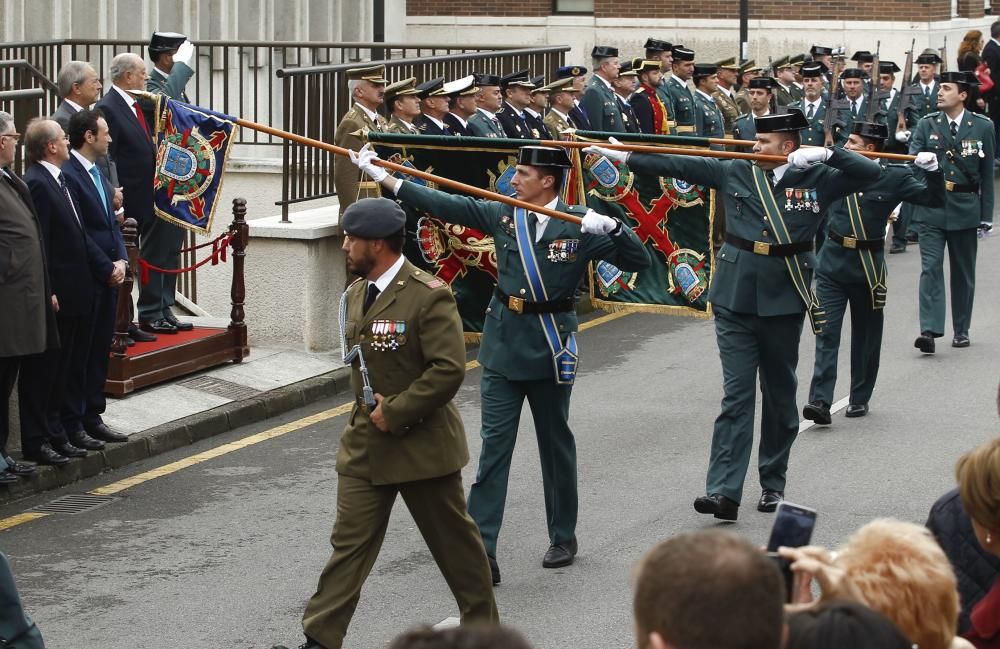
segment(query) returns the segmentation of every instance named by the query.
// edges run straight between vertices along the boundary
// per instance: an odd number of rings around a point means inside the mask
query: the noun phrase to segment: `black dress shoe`
[[[4,471],[0,471],[0,484],[9,484],[14,483],[18,481],[18,477],[14,474],[6,470],[2,470]]]
[[[127,347],[131,347],[135,346],[136,342],[131,336],[126,336],[125,341],[125,343]]]
[[[906,252],[906,245],[894,242],[891,246],[889,252],[891,254],[898,254]]]
[[[128,329],[128,336],[135,342],[151,342],[157,340],[156,335],[147,332],[134,325],[130,325]]]
[[[68,441],[67,443],[57,444],[52,447],[58,453],[68,458],[73,458],[86,457],[87,451],[79,447]]]
[[[930,332],[924,332],[918,337],[917,337],[914,343],[914,347],[915,347],[925,354],[935,354],[935,343],[934,338]]]
[[[854,418],[866,416],[869,412],[869,408],[868,404],[849,404],[844,415],[849,418]]]
[[[129,437],[126,435],[112,431],[107,425],[102,422],[96,426],[87,431],[88,435],[96,440],[112,443],[120,443],[128,441]]]
[[[41,464],[56,466],[60,466],[69,463],[69,458],[55,451],[48,443],[41,445],[36,451],[25,451],[24,454],[25,459]]]
[[[970,340],[967,334],[956,334],[953,339],[952,346],[956,348],[965,348],[970,346]]]
[[[189,322],[185,322],[179,321],[173,313],[169,311],[165,314],[163,319],[175,327],[179,331],[189,331],[193,329],[193,324]]]
[[[105,448],[104,442],[93,438],[84,431],[82,430],[67,435],[69,441],[71,445],[79,449],[98,451]]]
[[[916,231],[911,231],[906,233],[905,240],[909,243],[919,243],[919,237]]]
[[[140,320],[140,329],[147,332],[151,332],[157,334],[176,334],[179,330],[166,319],[161,318],[150,321]]]
[[[722,520],[733,521],[737,520],[738,514],[739,504],[732,500],[720,494],[711,494],[698,497],[694,502],[694,508],[698,513],[707,514],[712,514],[717,518]]]
[[[488,560],[490,568],[492,583],[495,586],[501,584],[501,577],[497,561],[495,557],[487,555]]]
[[[35,471],[35,467],[30,465],[16,462],[10,456],[6,456],[4,459],[7,465],[6,470],[7,471],[16,476],[27,476],[32,475]]]
[[[783,499],[783,492],[769,489],[763,489],[762,493],[757,505],[757,510],[761,512],[770,513],[774,512],[779,504]]]
[[[557,568],[571,565],[578,550],[577,542],[575,538],[567,542],[551,545],[546,552],[543,558],[542,564],[543,568]]]
[[[803,408],[803,417],[814,422],[818,425],[830,425],[832,421],[829,404],[822,401],[814,401],[806,404]]]

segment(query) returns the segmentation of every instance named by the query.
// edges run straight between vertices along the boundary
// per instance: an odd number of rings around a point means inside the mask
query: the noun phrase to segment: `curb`
[[[102,451],[90,453],[85,457],[60,467],[38,465],[33,475],[0,488],[0,504],[5,504],[121,468],[138,461],[261,421],[348,390],[350,385],[350,367],[346,367],[267,392],[252,398],[233,402],[143,431],[131,435],[126,443],[109,445]]]

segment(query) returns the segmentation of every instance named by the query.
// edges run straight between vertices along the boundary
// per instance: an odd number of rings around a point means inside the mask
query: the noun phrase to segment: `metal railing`
[[[337,125],[350,106],[345,73],[349,69],[357,67],[357,63],[281,69],[275,73],[283,82],[283,130],[332,143]],[[476,72],[503,75],[524,69],[551,77],[564,62],[570,46],[548,46],[535,48],[508,49],[496,51],[373,61],[368,64],[385,63],[386,77],[391,81],[412,77],[421,81],[438,77],[453,80]],[[333,173],[334,165],[342,162],[334,154],[301,144],[283,141],[283,184],[281,200],[277,204],[282,207],[282,222],[288,222],[289,205],[305,201],[334,196]]]

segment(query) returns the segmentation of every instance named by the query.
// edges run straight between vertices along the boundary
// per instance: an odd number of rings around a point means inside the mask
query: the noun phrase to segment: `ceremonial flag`
[[[221,190],[223,177],[231,146],[239,130],[234,117],[157,95],[156,104],[155,139],[157,143],[156,168],[154,182],[154,211],[158,217],[187,229],[204,234],[210,233],[217,198]]]

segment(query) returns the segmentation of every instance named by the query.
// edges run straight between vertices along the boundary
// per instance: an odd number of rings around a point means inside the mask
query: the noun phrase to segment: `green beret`
[[[342,219],[342,230],[349,236],[362,239],[384,239],[400,233],[404,228],[406,221],[406,217],[402,208],[394,201],[384,198],[364,198],[350,205],[344,212]]]

